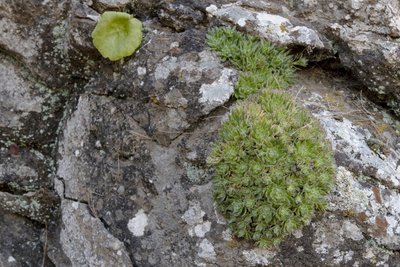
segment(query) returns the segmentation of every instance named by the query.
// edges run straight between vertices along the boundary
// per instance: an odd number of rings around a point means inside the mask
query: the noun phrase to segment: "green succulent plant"
[[[209,164],[213,165],[215,169],[214,184],[214,198],[219,209],[228,219],[230,227],[237,236],[255,241],[260,247],[265,247],[279,243],[283,237],[306,224],[311,220],[315,210],[324,210],[325,204],[325,195],[330,191],[333,184],[334,167],[332,154],[325,140],[323,132],[317,123],[301,108],[294,103],[287,94],[266,90],[250,100],[244,100],[233,109],[228,119],[222,126],[219,133],[219,137],[208,160]]]
[[[237,99],[243,99],[263,88],[270,88],[279,89],[287,87],[293,83],[294,73],[297,67],[302,66],[306,66],[307,63],[304,57],[293,58],[286,50],[276,47],[271,43],[253,36],[241,33],[232,28],[226,27],[218,27],[209,31],[207,35],[207,43],[221,58],[230,62],[237,68],[242,71],[239,78],[234,94]]]
[[[93,42],[94,45],[103,57],[108,58],[113,61],[132,55],[137,50],[141,43],[142,39],[142,25],[140,21],[134,18],[129,13],[111,11],[107,11],[102,14],[92,34]]]
[[[230,28],[217,28],[208,34],[208,43],[222,58],[230,61],[243,72],[236,86],[237,98],[248,98],[240,100],[220,129],[218,138],[207,161],[215,168],[215,174],[213,178],[214,190],[214,199],[218,208],[228,220],[230,228],[236,236],[251,240],[261,247],[267,247],[278,244],[282,238],[310,222],[315,212],[324,210],[326,203],[325,197],[333,187],[334,165],[333,156],[323,132],[317,121],[310,116],[306,110],[295,103],[291,96],[281,90],[267,88],[286,88],[292,81],[296,64],[302,64],[306,61],[301,59],[297,62],[286,52],[254,37],[242,34]]]

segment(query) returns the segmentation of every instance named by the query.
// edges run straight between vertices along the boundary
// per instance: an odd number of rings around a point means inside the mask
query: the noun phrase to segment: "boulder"
[[[0,266],[147,266],[399,266],[400,258],[400,123],[390,110],[371,101],[365,91],[354,90],[362,83],[377,94],[378,102],[387,103],[394,111],[398,101],[398,50],[396,41],[399,36],[397,20],[398,2],[347,1],[340,3],[309,1],[181,1],[131,1],[81,0],[52,2],[36,0],[23,4],[15,0],[0,4],[0,81],[0,230]],[[227,221],[216,209],[213,199],[212,170],[207,164],[207,158],[218,135],[218,130],[235,104],[232,95],[239,72],[230,64],[222,61],[205,44],[207,29],[216,25],[230,25],[297,50],[302,50],[314,60],[340,57],[344,70],[326,70],[316,65],[298,72],[295,84],[287,91],[319,121],[332,147],[337,167],[334,188],[329,195],[327,212],[316,215],[310,224],[286,237],[279,246],[264,250],[231,234]],[[113,63],[103,58],[92,45],[90,35],[101,12],[107,10],[128,10],[143,21],[144,37],[141,47],[131,56]]]

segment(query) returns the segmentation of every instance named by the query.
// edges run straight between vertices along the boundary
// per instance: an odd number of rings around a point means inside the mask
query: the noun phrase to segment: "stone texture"
[[[246,30],[248,32],[253,32],[262,37],[272,42],[283,45],[302,46],[306,47],[310,50],[317,49],[330,49],[328,43],[324,44],[319,35],[315,30],[304,26],[295,25],[288,19],[282,16],[273,14],[263,11],[255,11],[244,6],[243,7],[241,2],[224,5],[219,8],[213,4],[206,9],[210,15],[231,23]]]
[[[341,64],[366,86],[372,99],[376,102],[390,106],[395,113],[400,117],[400,101],[398,88],[400,83],[399,68],[400,49],[398,41],[400,31],[399,2],[394,0],[377,1],[373,2],[365,1],[344,1],[339,4],[328,1],[258,1],[247,0],[229,4],[210,5],[206,9],[209,14],[227,23],[236,25],[246,31],[255,33],[262,37],[277,43],[282,43],[286,45],[302,46],[306,48],[303,52],[310,55],[311,59],[317,61],[338,56]]]
[[[24,63],[31,72],[47,82],[50,87],[57,86],[61,87],[65,82],[60,75],[64,72],[61,60],[61,55],[56,54],[53,49],[52,27],[58,24],[65,16],[67,9],[66,1],[58,1],[56,2],[43,0],[43,1],[38,0],[27,3],[19,1],[1,1],[0,6],[1,13],[0,20],[1,28],[0,45],[6,52],[13,55]]]
[[[400,36],[400,3],[395,0],[373,1],[362,1],[348,0],[340,4],[327,1],[295,1],[291,6],[291,2],[287,1],[294,13],[293,15],[302,17],[306,20],[312,22],[318,30],[331,40],[337,51],[342,64],[358,79],[367,87],[377,102],[388,104],[399,117],[400,115],[400,95],[399,91],[400,79],[399,73],[400,47],[398,40]]]
[[[66,200],[62,201],[62,219],[63,227],[60,233],[60,240],[62,248],[64,252],[71,262],[71,266],[112,266],[114,265],[126,267],[133,266],[122,242],[111,235],[104,227],[101,221],[97,218],[92,217],[89,212],[89,208],[87,205]]]
[[[227,227],[227,221],[216,211],[212,198],[212,170],[207,167],[206,160],[221,124],[232,106],[231,96],[238,72],[222,61],[203,44],[207,29],[215,25],[228,24],[296,48],[309,48],[313,59],[332,57],[335,52],[349,69],[361,59],[361,63],[353,71],[367,85],[374,82],[385,87],[380,99],[386,103],[392,89],[387,89],[397,82],[392,74],[397,67],[398,7],[395,1],[346,1],[341,4],[312,1],[254,1],[165,1],[63,1],[37,1],[24,3],[16,1],[0,2],[0,113],[0,198],[2,198],[0,215],[0,266],[41,266],[44,259],[49,266],[399,266],[400,232],[399,160],[400,122],[387,110],[372,103],[354,87],[360,88],[360,83],[345,72],[329,72],[316,67],[299,72],[295,85],[288,90],[319,120],[332,146],[338,168],[335,187],[329,196],[329,205],[326,213],[317,215],[311,223],[288,237],[276,248],[262,249],[234,237]],[[117,62],[109,62],[101,57],[92,45],[90,36],[100,12],[114,10],[133,10],[144,26],[144,39],[142,45],[134,55]],[[59,194],[62,203],[40,200],[40,193]],[[384,66],[388,76],[379,81]]]
[[[203,13],[194,6],[194,7],[186,5],[179,4],[173,2],[171,3],[163,2],[158,12],[158,16],[163,24],[168,26],[179,32],[183,31],[189,28],[193,28],[198,26],[205,21],[205,17]]]
[[[0,192],[0,209],[29,218],[29,219],[45,224],[52,219],[54,219],[58,214],[54,212],[57,208],[57,197],[53,193],[42,189],[35,192],[31,192],[24,195],[15,195],[5,192]]]
[[[97,71],[95,78],[85,87],[85,91],[103,95],[112,95],[119,98],[131,98],[136,103],[132,108],[132,116],[151,138],[162,144],[167,144],[185,131],[201,117],[207,114],[218,106],[228,101],[232,92],[232,86],[237,76],[237,71],[223,66],[215,54],[205,49],[204,39],[205,33],[197,30],[190,30],[180,33],[159,32],[156,24],[145,26],[148,33],[143,42],[145,46],[139,49],[135,55],[136,60],[131,61],[120,68],[113,71]],[[220,88],[224,89],[220,94],[212,93],[213,88]],[[204,99],[204,92],[210,92]]]
[[[17,215],[14,215],[4,210],[0,209],[0,242],[1,246],[0,251],[0,266],[9,267],[13,267],[26,266],[30,267],[41,266],[43,262],[44,241],[42,233],[44,233],[43,228],[35,222]],[[54,266],[49,259],[45,259],[47,266]]]
[[[105,11],[115,10],[116,11],[123,11],[128,9],[131,5],[131,1],[129,0],[93,0],[92,3],[93,8],[97,10],[99,13],[103,13]]]
[[[0,112],[2,115],[0,118],[0,129],[2,136],[0,143],[2,147],[8,147],[13,143],[23,147],[28,144],[40,148],[44,151],[48,151],[54,141],[56,128],[62,113],[63,94],[53,93],[45,84],[35,80],[31,73],[26,68],[19,66],[16,61],[4,55],[0,55],[0,78],[2,82],[0,89]]]
[[[49,170],[49,165],[52,165],[50,159],[37,151],[30,151],[24,148],[19,148],[16,144],[12,144],[8,147],[0,149],[0,188],[9,192],[19,194],[38,190],[41,188],[51,188],[53,184],[51,170]]]

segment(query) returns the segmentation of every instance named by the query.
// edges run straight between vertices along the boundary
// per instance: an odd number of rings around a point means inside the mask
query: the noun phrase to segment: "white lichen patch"
[[[400,216],[400,194],[391,194],[391,195],[387,197],[387,201],[385,201],[385,206],[391,214],[394,214]]]
[[[201,224],[203,221],[203,217],[205,214],[205,212],[201,210],[200,204],[197,202],[193,202],[195,203],[191,203],[191,205],[181,218],[188,224],[191,225]]]
[[[330,254],[340,245],[345,241],[342,230],[341,223],[334,218],[330,218],[314,224],[313,225],[315,228],[315,237],[314,241],[312,245],[315,251],[320,254],[322,259],[323,259]]]
[[[134,218],[130,219],[128,223],[128,228],[129,230],[134,236],[139,237],[144,235],[146,226],[148,225],[148,218],[144,211],[145,210],[140,209],[136,214]]]
[[[258,12],[246,8],[240,5],[240,1],[236,4],[232,4],[224,5],[220,8],[213,7],[208,9],[207,12],[212,15],[235,24],[241,27],[250,27],[249,31],[253,31],[253,26],[259,35],[273,42],[287,45],[290,44],[298,44],[313,48],[325,48],[324,44],[315,30],[302,26],[294,26],[287,18],[265,12]]]
[[[359,166],[364,169],[370,168],[376,170],[375,177],[384,181],[392,183],[394,187],[400,185],[400,167],[397,163],[400,159],[399,153],[392,151],[389,155],[384,157],[371,149],[367,142],[372,136],[368,130],[355,125],[350,121],[345,118],[342,120],[336,120],[331,112],[325,111],[318,114],[313,114],[321,121],[322,125],[326,131],[328,139],[330,140],[334,149],[341,152],[345,153],[354,164]]]
[[[370,195],[368,191],[364,189],[362,185],[358,182],[352,173],[343,167],[338,167],[336,177],[335,184],[334,193],[330,195],[329,209],[334,210],[353,210],[357,212],[361,212],[366,211],[369,203],[369,199],[368,195]]]
[[[233,69],[224,68],[219,79],[210,84],[203,84],[200,89],[201,99],[200,97],[199,102],[203,105],[202,112],[205,114],[207,114],[216,107],[220,106],[229,100],[234,91],[234,84],[233,77],[236,73]]]
[[[244,18],[240,18],[238,21],[238,25],[242,27],[244,27],[246,24],[246,19]]]
[[[227,241],[231,241],[232,239],[232,232],[229,228],[223,231],[222,232],[222,236],[223,240]]]
[[[212,14],[218,10],[218,7],[215,5],[211,5],[207,7],[206,10],[208,13]]]
[[[278,252],[273,250],[257,249],[253,249],[251,250],[244,250],[242,253],[247,263],[252,266],[260,265],[267,266],[275,256]]]
[[[295,231],[291,234],[294,236],[298,239],[304,236],[303,235],[303,234],[301,229],[299,229]]]
[[[348,220],[347,220],[343,222],[342,230],[345,237],[348,238],[349,238],[355,241],[359,241],[363,239],[364,237],[361,230],[360,229],[357,225]]]
[[[224,5],[219,9],[212,8],[210,11],[207,11],[212,15],[227,20],[236,24],[239,25],[244,21],[254,21],[255,19],[253,12],[244,8],[235,5],[229,4],[228,5]]]
[[[213,260],[216,258],[216,254],[214,248],[214,247],[211,242],[207,239],[203,239],[200,243],[199,245],[198,256],[201,258],[209,260]]]
[[[281,26],[290,26],[291,24],[289,20],[281,16],[271,14],[263,12],[264,13],[258,13],[256,16],[259,22],[259,25],[262,26],[268,26],[272,25]]]
[[[202,238],[206,235],[206,233],[210,231],[211,227],[211,222],[207,221],[203,221],[203,218],[205,214],[205,212],[201,210],[200,204],[196,202],[194,202],[184,214],[182,218],[188,225],[188,232],[189,236],[194,236]]]
[[[195,226],[194,225],[193,232],[195,236],[203,238],[207,232],[209,232],[211,228],[211,222],[207,221],[201,224],[199,224]]]
[[[289,20],[283,17],[277,15],[273,15],[265,12],[260,13],[256,14],[256,23],[258,27],[258,30],[262,36],[266,37],[275,42],[284,43],[289,43],[294,40],[291,38],[289,30],[293,27]]]
[[[336,264],[339,265],[342,263],[346,263],[352,260],[353,256],[354,256],[354,252],[350,250],[351,251],[342,251],[338,249],[337,249],[332,253],[333,257],[332,261]]]
[[[176,69],[178,66],[176,57],[172,57],[166,56],[160,64],[158,64],[155,70],[155,78],[156,80],[163,79],[167,79],[172,71]]]
[[[137,70],[137,74],[140,76],[142,76],[146,74],[147,72],[146,68],[142,67],[138,67]]]

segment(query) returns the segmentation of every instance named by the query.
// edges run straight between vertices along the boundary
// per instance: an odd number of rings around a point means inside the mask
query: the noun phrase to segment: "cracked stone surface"
[[[375,97],[375,102],[388,104],[396,114],[400,116],[400,98],[399,89],[400,79],[399,75],[400,45],[398,41],[400,34],[400,4],[397,0],[369,1],[350,0],[336,3],[328,1],[304,1],[295,2],[285,1],[295,17],[299,15],[311,23],[333,43],[339,53],[339,57],[343,65],[355,75],[369,90]]]
[[[60,241],[63,251],[71,262],[71,266],[110,266],[115,265],[128,267],[133,266],[123,243],[110,234],[104,226],[100,219],[93,217],[90,213],[88,205],[73,201],[63,200],[61,205],[63,226],[60,235]],[[54,263],[58,266],[57,262]]]
[[[0,266],[203,266],[400,266],[400,123],[390,110],[371,101],[363,85],[378,93],[378,103],[387,103],[394,111],[397,104],[398,64],[398,2],[389,0],[374,2],[350,0],[340,4],[321,1],[186,1],[123,1],[93,0],[55,1],[39,0],[25,3],[14,1],[0,2],[0,200]],[[288,91],[318,120],[332,145],[337,167],[334,189],[328,197],[328,211],[315,216],[311,223],[288,237],[276,248],[261,249],[232,235],[225,220],[216,210],[212,197],[212,170],[205,163],[221,124],[233,106],[232,92],[239,73],[230,65],[222,61],[205,46],[204,38],[209,27],[220,25],[235,25],[241,30],[305,51],[313,61],[337,56],[348,70],[311,67],[298,72],[296,82]],[[90,34],[100,13],[106,10],[135,11],[134,15],[143,21],[144,37],[142,45],[135,54],[115,63],[102,58],[91,43]]]

